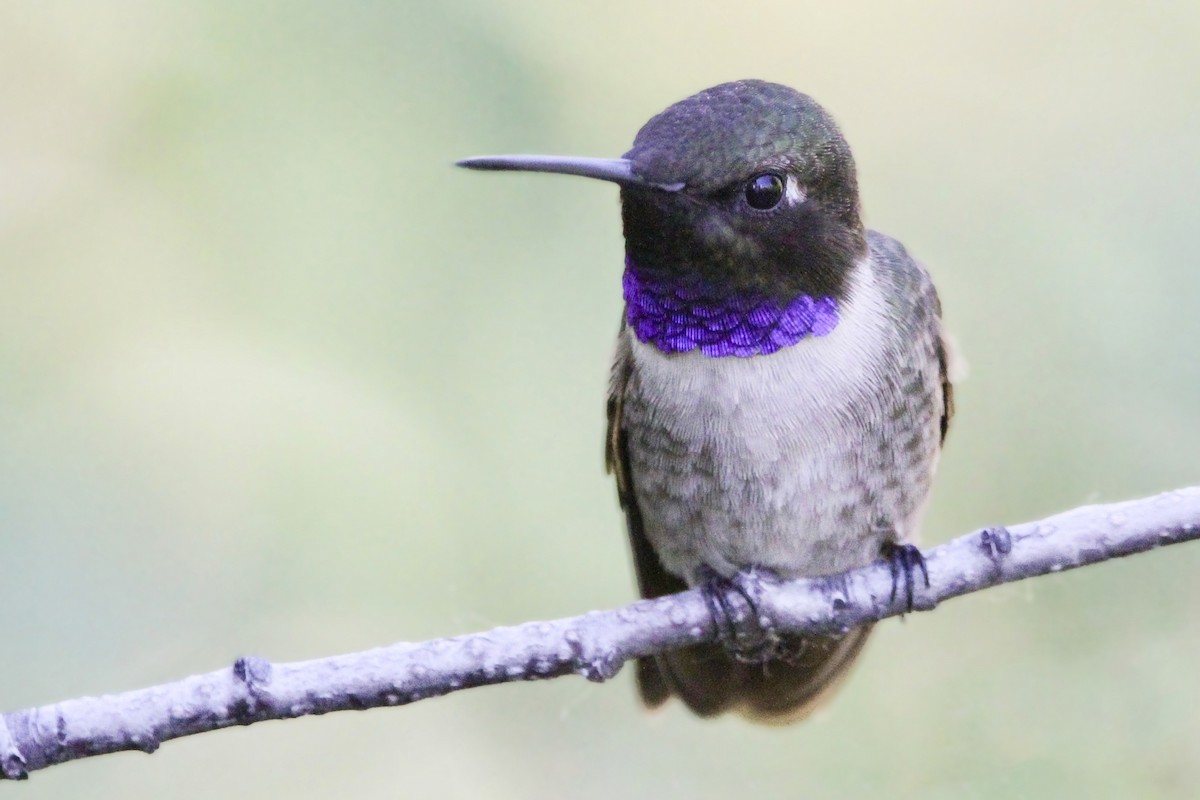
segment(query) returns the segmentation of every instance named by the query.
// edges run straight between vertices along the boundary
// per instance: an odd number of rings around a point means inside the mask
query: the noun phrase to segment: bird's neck
[[[804,293],[784,301],[755,291],[730,292],[705,283],[703,279],[671,274],[650,274],[640,269],[627,257],[623,281],[627,323],[639,340],[652,345],[665,354],[697,350],[709,357],[746,357],[769,354],[793,345],[810,336],[823,336],[833,331],[839,321],[839,304],[835,297],[815,297]]]

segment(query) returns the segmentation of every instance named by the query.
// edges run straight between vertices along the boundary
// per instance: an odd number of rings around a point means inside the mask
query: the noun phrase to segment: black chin
[[[627,255],[641,272],[684,281],[696,280],[720,290],[766,296],[786,304],[800,295],[845,299],[847,280],[856,262],[866,254],[866,244],[861,229],[847,224],[839,213],[814,199],[776,214],[739,215],[706,204],[706,200],[646,191],[636,187],[622,187],[621,200]],[[735,230],[733,235],[706,235],[706,227]]]

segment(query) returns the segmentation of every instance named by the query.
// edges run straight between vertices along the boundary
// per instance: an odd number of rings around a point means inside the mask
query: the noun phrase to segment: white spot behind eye
[[[794,176],[788,175],[786,179],[785,192],[785,197],[789,205],[796,205],[805,201],[807,196]]]

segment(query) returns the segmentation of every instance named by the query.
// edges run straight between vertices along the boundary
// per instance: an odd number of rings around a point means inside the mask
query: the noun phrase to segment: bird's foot
[[[758,599],[765,581],[777,580],[776,576],[765,568],[753,567],[739,572],[732,577],[726,577],[705,566],[700,587],[715,628],[718,640],[731,657],[744,663],[762,663],[774,657],[779,646],[780,638],[769,619],[760,613]]]
[[[916,584],[916,571],[920,571],[925,587],[930,589],[930,581],[925,557],[915,545],[887,541],[882,548],[882,556],[889,564],[891,575],[892,588],[889,602],[894,603],[900,590],[900,585],[903,584],[906,610],[911,613],[914,609],[914,596]]]

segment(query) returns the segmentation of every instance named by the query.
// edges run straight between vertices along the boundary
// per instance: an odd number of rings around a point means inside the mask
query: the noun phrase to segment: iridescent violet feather
[[[766,355],[795,344],[807,336],[822,336],[831,332],[838,323],[838,303],[833,297],[816,298],[802,294],[785,305],[769,297],[750,294],[722,296],[697,283],[657,280],[640,274],[628,259],[623,281],[628,323],[640,341],[652,344],[663,353],[680,353],[699,349],[704,355],[712,357]]]

